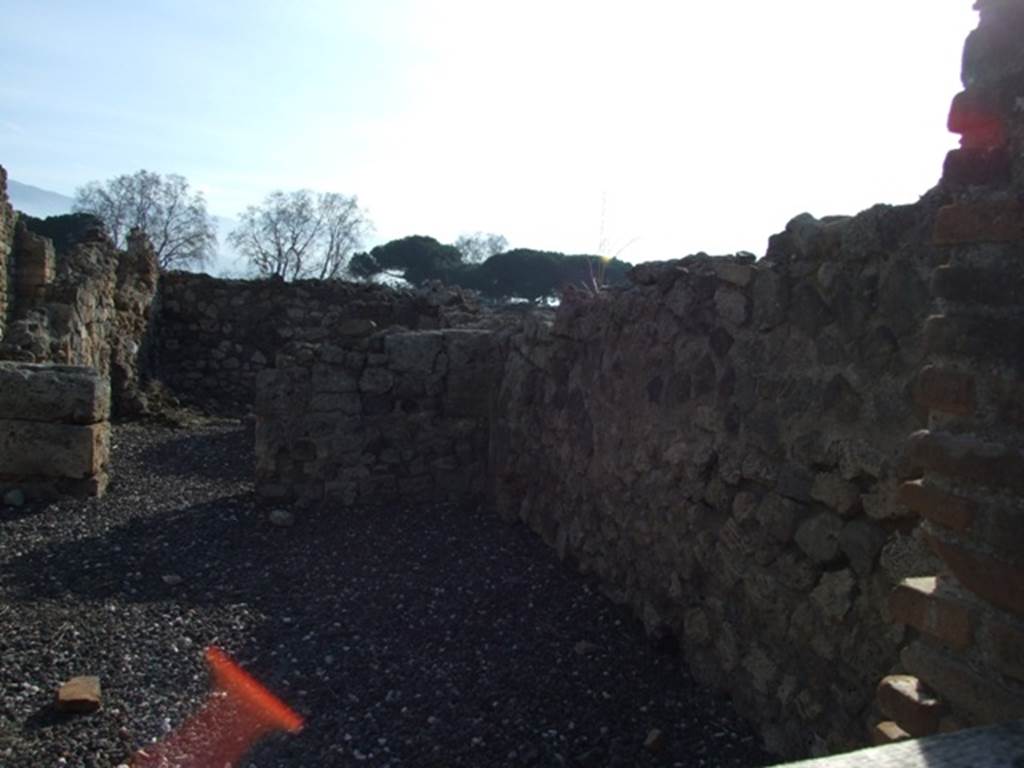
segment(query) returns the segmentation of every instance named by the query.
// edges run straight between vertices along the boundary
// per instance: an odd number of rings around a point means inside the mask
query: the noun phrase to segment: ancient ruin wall
[[[551,323],[536,317],[512,340],[491,435],[495,501],[504,517],[523,519],[563,555],[602,577],[617,598],[630,604],[652,633],[677,633],[692,669],[703,682],[727,689],[743,712],[760,725],[769,749],[795,755],[863,744],[876,682],[895,662],[902,630],[889,625],[884,609],[888,593],[901,578],[925,572],[934,562],[914,535],[917,520],[896,496],[907,471],[902,455],[905,436],[924,422],[910,395],[924,355],[922,330],[929,307],[928,280],[939,256],[926,242],[941,192],[913,206],[873,208],[852,219],[796,218],[773,240],[765,259],[695,257],[635,268],[632,288],[562,306]]]
[[[440,500],[463,502],[482,499],[486,487],[488,423],[493,392],[501,371],[502,356],[498,334],[482,329],[449,329],[432,331],[396,331],[351,336],[321,345],[293,344],[277,356],[277,368],[260,374],[256,407],[256,470],[258,495],[270,501],[324,502],[340,507]]]
[[[11,263],[11,252],[13,248],[16,215],[11,206],[7,194],[7,174],[4,168],[0,165],[0,342],[4,338],[9,306],[9,271]]]
[[[0,258],[4,279],[0,286],[0,302],[6,322],[0,329],[0,360],[93,367],[103,378],[111,381],[115,409],[130,414],[144,408],[141,388],[145,364],[145,348],[150,334],[151,308],[156,293],[158,273],[155,254],[147,238],[140,231],[131,233],[126,251],[118,251],[101,231],[93,231],[65,252],[57,254],[51,241],[15,223],[6,199],[6,175],[0,167]]]
[[[947,155],[942,181],[955,198],[938,213],[932,235],[946,262],[933,274],[934,314],[926,323],[927,365],[921,370],[917,399],[929,411],[927,428],[910,436],[907,451],[920,474],[903,485],[903,500],[924,518],[925,537],[943,562],[932,573],[902,582],[889,598],[891,618],[909,628],[899,663],[878,687],[878,702],[885,717],[876,730],[885,739],[924,736],[942,730],[1024,717],[1024,400],[1024,88],[1024,6],[1002,0],[980,0],[980,27],[969,37],[964,56],[963,91],[954,98],[948,127],[961,136],[961,147]]]
[[[159,301],[158,336],[154,352],[158,377],[184,400],[216,410],[245,413],[254,402],[256,377],[263,371],[274,367],[275,357],[287,344],[343,342],[367,323],[379,329],[395,326],[424,330],[455,326],[478,315],[475,303],[458,290],[398,291],[384,287],[337,281],[306,281],[290,283],[274,280],[226,280],[188,273],[172,273],[162,276]]]

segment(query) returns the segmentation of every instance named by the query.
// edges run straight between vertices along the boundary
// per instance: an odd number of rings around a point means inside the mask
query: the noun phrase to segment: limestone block
[[[110,413],[110,385],[91,368],[55,365],[0,362],[0,416],[13,419],[46,422],[67,422],[81,424],[91,424],[107,420]]]
[[[425,374],[433,372],[436,360],[443,350],[443,337],[441,332],[403,333],[393,334],[385,338],[385,347],[390,359],[390,367],[396,372],[414,372]]]
[[[99,474],[107,464],[109,453],[109,422],[87,425],[54,424],[0,418],[0,475],[17,476],[84,478]]]

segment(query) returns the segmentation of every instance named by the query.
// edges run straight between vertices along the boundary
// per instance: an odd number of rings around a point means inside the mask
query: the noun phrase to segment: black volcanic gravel
[[[698,689],[676,657],[649,646],[639,625],[522,526],[502,523],[486,510],[467,511],[445,506],[398,507],[381,511],[295,510],[293,527],[275,527],[255,500],[250,479],[252,452],[238,423],[211,423],[185,430],[135,424],[114,427],[113,485],[104,499],[0,509],[0,766],[109,766],[128,761],[134,750],[169,731],[204,699],[209,683],[201,652],[210,643],[224,648],[307,719],[301,735],[268,738],[243,761],[244,766],[678,766],[755,766],[771,762],[722,696]],[[101,676],[105,705],[93,715],[63,716],[50,708],[59,682],[83,673]],[[655,754],[643,747],[651,728],[664,732],[664,748]]]

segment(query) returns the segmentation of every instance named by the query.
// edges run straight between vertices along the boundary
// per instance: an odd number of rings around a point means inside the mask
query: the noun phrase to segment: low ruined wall
[[[928,281],[939,257],[927,243],[939,193],[911,207],[877,207],[851,219],[794,218],[763,259],[695,257],[636,268],[633,287],[562,306],[551,323],[535,317],[512,340],[493,426],[491,454],[495,501],[504,517],[524,520],[565,556],[604,579],[614,597],[630,604],[651,632],[678,635],[692,670],[703,682],[724,688],[762,731],[769,749],[794,756],[864,744],[875,685],[897,659],[902,630],[887,623],[886,597],[902,577],[925,574],[934,562],[914,533],[919,519],[897,498],[907,470],[903,455],[904,437],[924,422],[910,395],[924,355],[922,329],[930,307]]]
[[[109,384],[91,368],[53,365],[40,365],[0,362],[0,495],[19,490],[25,498],[49,499],[59,495],[95,496],[104,493],[108,478],[110,394]]]
[[[412,291],[394,290],[386,287],[337,281],[226,280],[186,273],[170,273],[161,278],[158,331],[155,353],[158,377],[184,400],[218,410],[246,412],[253,403],[256,377],[271,366],[279,351],[291,343],[336,343],[368,324],[380,329],[398,325],[413,330],[435,329],[461,324],[479,313],[477,307],[458,290]]]
[[[293,344],[277,356],[277,367],[259,375],[256,409],[256,473],[258,494],[266,500],[325,501],[332,504],[371,506],[399,501],[448,500],[462,502],[481,498],[485,489],[489,408],[502,364],[498,335],[486,330],[448,329],[435,331],[378,333],[370,336],[354,336],[321,345]]]

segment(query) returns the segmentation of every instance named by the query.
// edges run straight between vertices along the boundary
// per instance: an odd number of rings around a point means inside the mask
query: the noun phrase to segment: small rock
[[[654,728],[649,731],[644,743],[644,748],[653,753],[657,753],[664,749],[665,745],[665,737],[663,732],[659,729]]]
[[[5,505],[13,507],[21,507],[25,502],[24,492],[19,489],[13,489],[6,492],[3,497],[3,501]]]
[[[577,655],[584,656],[590,655],[598,650],[598,646],[595,644],[585,640],[581,640],[574,645],[574,650]]]
[[[175,586],[180,584],[183,582],[183,578],[177,574],[172,573],[170,574],[166,574],[162,576],[162,580],[166,585],[171,586]]]
[[[58,711],[72,713],[90,713],[99,709],[101,705],[101,689],[99,677],[95,676],[79,676],[72,679],[60,686],[57,692],[55,707]]]
[[[269,522],[278,527],[291,527],[295,522],[293,514],[288,511],[283,509],[274,509],[269,514]]]

